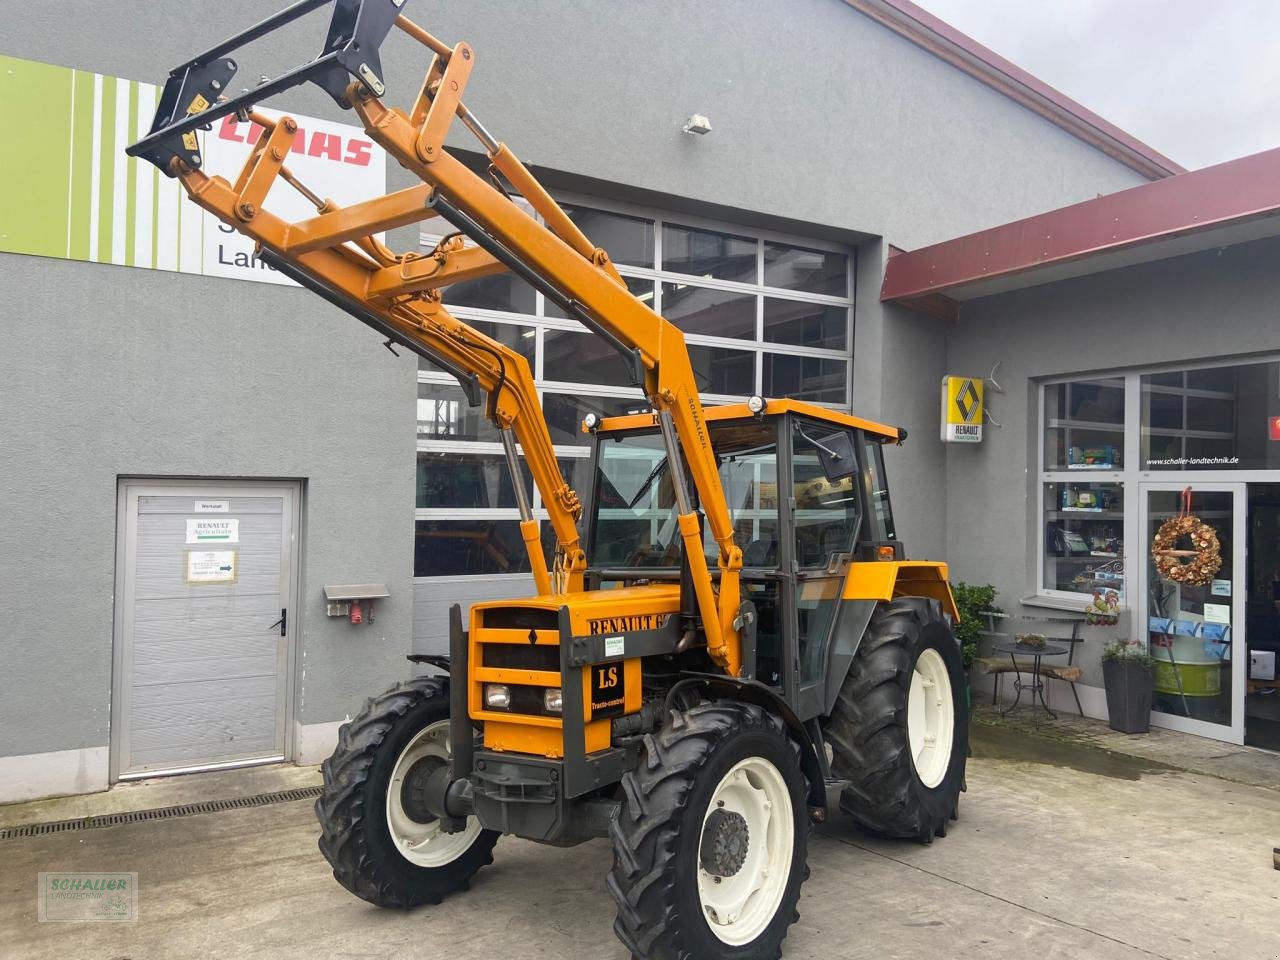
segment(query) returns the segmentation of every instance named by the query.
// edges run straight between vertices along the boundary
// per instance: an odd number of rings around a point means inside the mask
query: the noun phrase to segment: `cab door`
[[[793,672],[796,707],[803,718],[822,712],[829,641],[841,601],[842,590],[861,519],[861,475],[856,447],[856,430],[793,415],[789,427],[789,457],[792,566],[795,572],[793,594],[795,653]]]

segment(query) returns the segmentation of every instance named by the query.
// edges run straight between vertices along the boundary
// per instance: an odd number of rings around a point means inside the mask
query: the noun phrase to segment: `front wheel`
[[[781,955],[781,944],[795,919],[801,884],[807,875],[806,852],[809,827],[805,783],[794,745],[780,720],[756,705],[720,700],[674,713],[659,733],[646,738],[646,756],[622,780],[624,803],[610,828],[615,860],[607,882],[618,908],[614,931],[634,956],[646,960],[774,960]]]
[[[322,764],[324,787],[314,809],[323,829],[319,844],[339,883],[360,898],[380,906],[402,908],[439,901],[443,895],[467,888],[473,875],[491,860],[498,833],[483,829],[473,816],[458,833],[446,833],[422,802],[424,785],[432,772],[449,762],[449,689],[447,680],[423,677],[399,685],[368,701],[360,714],[340,728],[337,750]]]
[[[968,714],[965,698],[965,676],[960,649],[936,599],[905,597],[878,605],[841,688],[826,731],[833,750],[833,772],[849,782],[842,790],[840,806],[864,828],[878,835],[929,842],[946,834],[947,823],[958,816],[959,795],[963,787],[968,743]]]

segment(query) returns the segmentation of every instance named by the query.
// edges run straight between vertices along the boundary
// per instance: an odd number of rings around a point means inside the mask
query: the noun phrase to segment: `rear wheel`
[[[794,746],[780,720],[754,705],[719,700],[674,713],[659,733],[646,738],[646,754],[636,769],[623,776],[624,805],[610,828],[615,860],[607,884],[619,908],[614,930],[635,957],[650,960],[773,960],[781,955],[781,944],[794,920],[801,884],[807,875],[806,856],[808,825],[805,784]]]
[[[965,700],[965,677],[960,650],[936,600],[908,596],[878,606],[840,691],[826,732],[833,749],[833,771],[847,781],[839,805],[864,828],[882,836],[914,839],[927,843],[945,835],[948,821],[957,818],[959,795],[963,787],[968,741],[968,715]]]
[[[420,678],[398,685],[366,703],[362,713],[340,728],[337,750],[322,766],[325,787],[314,808],[323,830],[319,845],[339,882],[358,897],[380,906],[402,908],[439,901],[444,894],[468,888],[471,877],[491,860],[498,833],[482,829],[474,817],[467,819],[463,831],[447,834],[423,804],[423,788],[431,772],[449,762],[449,681],[436,678]]]

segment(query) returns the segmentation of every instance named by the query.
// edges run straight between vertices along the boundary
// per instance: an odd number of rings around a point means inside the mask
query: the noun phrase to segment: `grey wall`
[[[1034,592],[1037,575],[1035,494],[1038,434],[1035,379],[1164,363],[1196,364],[1199,360],[1280,349],[1280,277],[1275,270],[1280,240],[1264,240],[1056,283],[966,303],[947,337],[947,364],[950,371],[982,375],[1001,362],[997,378],[1007,390],[1003,395],[988,394],[988,408],[1004,428],[987,427],[982,445],[951,445],[947,453],[947,552],[956,579],[997,585],[1004,610],[1018,611],[1018,599]],[[1097,641],[1127,630],[1126,621],[1117,628],[1089,628],[1086,635]],[[1100,673],[1092,666],[1085,681],[1100,685]],[[1128,550],[1130,564],[1137,559],[1133,545]],[[1094,643],[1089,661],[1096,661],[1098,646]]]
[[[405,674],[412,612],[411,539],[415,375],[412,360],[393,358],[372,335],[303,291],[256,283],[0,254],[0,320],[5,336],[0,358],[0,498],[5,516],[0,562],[0,655],[5,667],[0,703],[0,756],[107,745],[111,667],[117,479],[121,475],[305,479],[300,625],[299,720],[305,724],[339,719],[367,695]],[[379,604],[375,625],[357,628],[323,617],[323,583],[385,580],[393,597]]]
[[[413,363],[393,360],[370,335],[298,291],[120,268],[6,257],[0,259],[9,349],[0,360],[0,388],[13,430],[0,471],[0,499],[17,515],[0,567],[3,582],[21,584],[26,627],[4,631],[10,695],[0,703],[0,750],[36,751],[106,742],[115,475],[123,473],[307,477],[305,597],[314,598],[323,581],[383,578],[393,590],[372,633],[307,616],[303,721],[335,719],[397,672],[396,657],[409,645],[413,411]],[[410,5],[409,13],[446,40],[468,39],[479,54],[467,101],[493,131],[562,185],[851,241],[872,234],[909,248],[1132,185],[1139,176],[834,0],[627,3],[622,0],[569,0],[554,4],[478,2]],[[884,247],[877,245],[861,271],[855,348],[857,409],[912,429],[913,439],[891,459],[902,533],[913,556],[941,554],[946,505],[935,493],[943,456],[930,428],[942,358],[935,323],[884,312],[876,299]],[[59,5],[30,5],[6,24],[0,53],[159,82],[171,66],[281,4],[231,0],[215,6],[188,0],[144,5],[74,0]],[[244,83],[312,57],[322,25],[255,45],[242,59]],[[425,66],[420,49],[397,35],[384,55],[394,100],[409,102]],[[283,102],[299,112],[336,118],[341,112],[316,91],[294,91]],[[417,624],[429,632],[450,589],[419,589]],[[702,139],[680,133],[693,111],[709,114],[715,131]],[[47,694],[69,678],[75,711]],[[256,297],[272,305],[267,321],[248,318]],[[211,358],[193,383],[186,358]],[[403,247],[415,236],[403,229],[392,236]]]
[[[463,582],[455,580],[425,580],[414,584],[413,653],[448,653],[448,610],[455,602],[463,605],[464,629],[466,625],[470,604],[483,601],[533,595],[536,591],[532,576],[511,576],[507,577],[474,578]]]

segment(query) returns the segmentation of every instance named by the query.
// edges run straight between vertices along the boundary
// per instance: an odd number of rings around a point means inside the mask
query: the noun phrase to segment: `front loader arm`
[[[514,154],[487,131],[460,99],[476,58],[469,44],[446,45],[398,13],[406,0],[336,0],[325,48],[313,61],[238,97],[220,97],[237,65],[227,55],[240,45],[327,2],[305,0],[173,71],[150,132],[128,150],[182,179],[193,199],[260,243],[265,257],[315,281],[358,317],[366,310],[498,394],[489,405],[501,428],[504,410],[517,413],[504,424],[516,429],[551,515],[572,587],[580,589],[585,562],[572,521],[577,517],[577,497],[563,485],[526,363],[448,315],[439,304],[440,287],[505,266],[621,352],[657,412],[669,460],[675,465],[683,454],[718,549],[719,589],[707,565],[699,516],[680,469],[672,469],[682,537],[710,655],[729,675],[742,670],[740,572],[742,564],[683,333],[629,293],[605,251],[593,246]],[[280,165],[288,150],[287,117],[271,128],[235,185],[202,175],[193,131],[209,120],[235,112],[247,117],[251,101],[305,82],[316,82],[342,106],[356,109],[369,135],[426,185],[339,211],[325,208],[311,221],[290,225],[261,211],[261,202],[276,175],[298,186]],[[476,243],[481,250],[437,250],[435,266],[411,255],[392,257],[371,234],[414,221],[414,205],[429,195],[431,209]],[[393,25],[426,46],[433,53],[422,85],[409,112],[385,106],[377,50]],[[445,136],[457,116],[485,146],[493,183],[476,174],[445,148]],[[502,175],[544,219],[542,224],[521,209],[497,180]],[[336,71],[345,69],[351,78],[344,91],[337,91]],[[500,362],[480,347],[475,342],[499,350]],[[514,381],[502,368],[508,363],[517,370]]]
[[[431,256],[393,255],[371,234],[433,215],[431,190],[423,186],[346,208],[312,196],[319,210],[317,217],[293,225],[261,206],[274,176],[297,183],[283,162],[297,126],[289,117],[272,120],[254,112],[252,119],[266,130],[235,184],[179,164],[178,178],[194,202],[258,243],[265,261],[368,322],[379,321],[378,329],[454,374],[466,387],[477,386],[490,396],[487,414],[502,433],[521,507],[521,530],[539,593],[579,591],[586,562],[575,525],[582,509],[578,497],[562,478],[529,366],[523,356],[452,316],[439,301],[440,286],[501,272],[504,268],[479,250],[462,248],[460,238],[445,242]],[[558,541],[554,588],[515,457],[514,442],[521,444],[532,477],[542,494]]]

